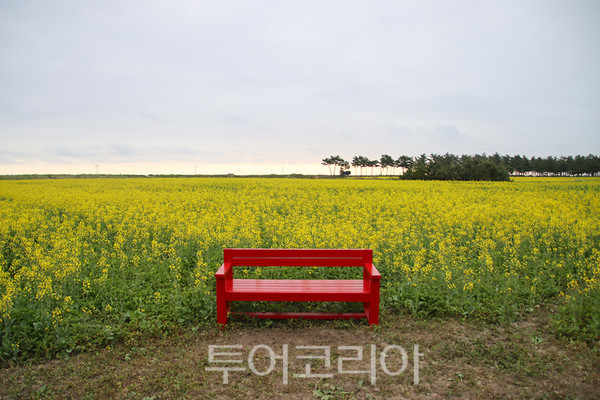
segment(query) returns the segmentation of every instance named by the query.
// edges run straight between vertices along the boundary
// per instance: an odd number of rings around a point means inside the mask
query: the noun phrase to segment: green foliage
[[[423,155],[417,159],[402,175],[402,179],[413,180],[443,180],[466,181],[509,181],[510,177],[507,171],[502,165],[496,164],[489,160],[481,156],[465,156],[459,157],[449,154],[441,156],[435,155],[427,156]]]
[[[600,288],[595,288],[583,293],[577,290],[566,296],[563,304],[559,308],[559,312],[553,317],[553,327],[559,335],[574,339],[582,339],[591,343],[600,341]]]
[[[340,166],[340,173],[344,170],[342,169],[347,169],[349,165],[349,163],[343,159],[338,155],[334,156],[332,156],[322,160],[322,165],[326,165],[330,168],[330,173],[332,176],[336,174],[336,167]],[[333,166],[333,170],[331,170],[331,166]]]
[[[430,180],[447,180],[476,181],[480,180],[499,181],[508,180],[508,174],[515,176],[521,175],[538,176],[600,176],[600,157],[590,154],[586,156],[579,155],[575,156],[559,157],[549,156],[545,158],[538,157],[516,156],[494,154],[490,156],[484,154],[458,156],[448,153],[444,155],[432,154],[428,156],[424,154],[414,158],[409,156],[403,155],[394,160],[391,156],[385,154],[381,156],[380,160],[372,160],[363,156],[354,156],[351,164],[357,175],[363,175],[363,168],[369,168],[372,176],[374,167],[381,167],[380,174],[388,175],[391,167],[392,176],[397,168],[401,169],[400,175],[407,179]],[[323,160],[325,165],[334,163],[337,156]]]
[[[322,400],[331,400],[345,398],[349,395],[353,394],[353,392],[346,391],[340,386],[336,386],[321,379],[319,382],[314,385],[314,389],[312,393],[314,398]],[[355,392],[359,390],[362,386],[362,379],[357,386]]]

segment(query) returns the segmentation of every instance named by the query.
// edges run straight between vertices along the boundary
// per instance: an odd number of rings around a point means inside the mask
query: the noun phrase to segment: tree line
[[[361,176],[368,175],[398,175],[404,179],[443,180],[492,180],[497,181],[508,180],[510,176],[600,176],[600,157],[594,155],[560,156],[536,157],[501,155],[497,153],[490,155],[482,154],[457,156],[447,153],[443,155],[433,154],[429,155],[423,154],[416,157],[402,155],[397,158],[384,154],[378,159],[370,159],[364,156],[354,156],[350,162],[337,155],[324,158],[321,164],[328,166],[331,175],[350,175],[353,168],[355,175]]]

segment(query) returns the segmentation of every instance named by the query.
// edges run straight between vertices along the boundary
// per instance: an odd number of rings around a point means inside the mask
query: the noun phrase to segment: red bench
[[[372,250],[368,249],[224,249],[224,263],[215,274],[217,295],[217,322],[226,326],[231,301],[275,301],[279,302],[298,301],[329,302],[363,302],[364,312],[352,313],[301,313],[297,312],[273,313],[242,313],[253,317],[281,319],[285,318],[336,319],[367,318],[369,325],[378,324],[379,314],[379,300],[380,274],[372,263]],[[363,267],[363,279],[326,280],[264,279],[233,279],[233,267]]]

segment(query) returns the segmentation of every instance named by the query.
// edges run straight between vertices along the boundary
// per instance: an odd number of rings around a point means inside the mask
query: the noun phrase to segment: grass
[[[274,321],[271,325],[261,321],[237,321],[223,331],[213,326],[206,329],[186,330],[147,340],[119,342],[110,347],[42,362],[14,363],[4,368],[0,378],[0,398],[5,399],[38,398],[52,399],[67,398],[166,399],[205,398],[234,399],[257,398],[378,399],[400,397],[428,399],[438,396],[444,398],[509,399],[595,399],[600,390],[600,348],[557,338],[546,328],[553,310],[538,309],[517,324],[495,324],[467,322],[454,319],[423,319],[404,316],[385,315],[378,329],[370,329],[364,323],[349,321]],[[339,357],[354,357],[355,353],[344,350],[340,346],[355,346],[365,348],[363,361],[346,362],[344,370],[367,370],[369,363],[369,346],[374,344],[378,353],[391,344],[403,347],[409,355],[406,369],[399,376],[390,376],[383,372],[378,359],[376,384],[371,386],[369,374],[339,374],[337,368]],[[228,385],[223,384],[221,373],[205,369],[214,365],[208,362],[209,345],[242,345],[242,365],[247,371],[230,373]],[[271,373],[260,377],[249,371],[247,359],[252,348],[260,344],[270,347],[278,357],[287,343],[289,351],[289,382],[284,385],[282,360],[278,358]],[[308,355],[324,356],[323,350],[300,350],[297,346],[329,346],[331,353],[329,369],[323,359],[299,358]],[[262,350],[254,353],[254,365],[257,371],[267,371],[270,362],[266,352]],[[412,348],[417,343],[420,349],[419,383],[415,386]],[[392,372],[401,369],[401,359],[391,351],[387,364]],[[311,364],[313,374],[331,373],[331,377],[302,378],[296,375],[305,373],[307,363]]]

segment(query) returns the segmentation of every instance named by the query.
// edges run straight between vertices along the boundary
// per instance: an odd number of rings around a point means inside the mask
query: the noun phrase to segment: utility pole
[[[96,169],[96,173],[98,176],[98,164],[95,165]]]
[[[197,175],[197,166],[195,166],[195,175]]]

